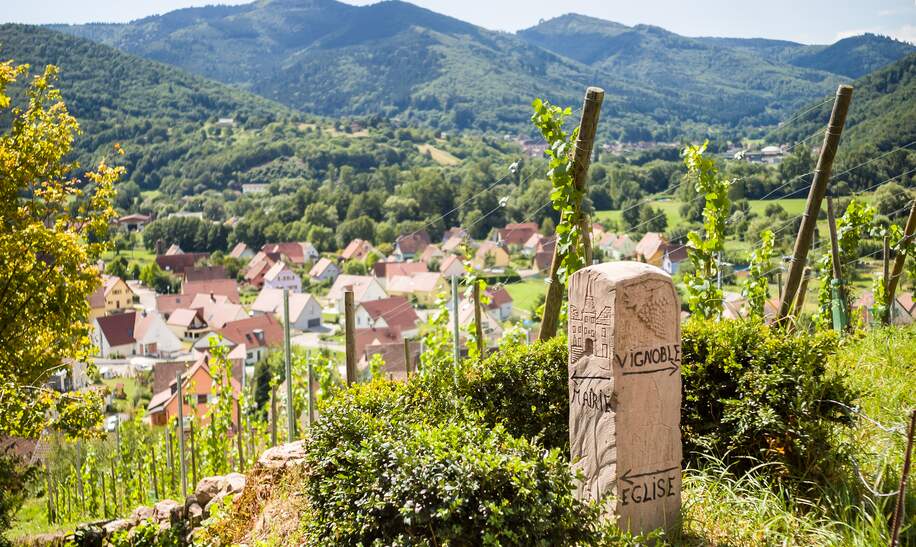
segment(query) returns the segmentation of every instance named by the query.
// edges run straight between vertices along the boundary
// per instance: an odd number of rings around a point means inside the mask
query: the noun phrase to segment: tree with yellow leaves
[[[29,77],[29,66],[0,61],[0,435],[34,437],[49,426],[76,437],[90,431],[100,423],[102,416],[101,398],[92,393],[59,393],[44,386],[51,375],[75,361],[87,361],[90,354],[88,298],[101,282],[96,264],[105,247],[109,225],[115,214],[112,204],[115,182],[123,171],[101,163],[96,170],[80,174],[79,166],[66,160],[79,129],[75,118],[70,115],[54,82],[58,70],[51,65],[25,85],[21,107],[7,91],[12,85]]]

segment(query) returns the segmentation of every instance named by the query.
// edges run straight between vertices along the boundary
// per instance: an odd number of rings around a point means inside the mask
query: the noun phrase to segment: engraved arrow
[[[669,371],[669,376],[672,375],[679,370],[678,364],[673,363],[669,363],[669,365],[665,367],[659,369],[643,370],[624,370],[623,375],[642,374],[648,374]]]
[[[573,374],[571,378],[574,379],[593,379],[612,380],[612,377],[608,376],[592,375],[583,375]]]
[[[630,474],[632,470],[628,470],[618,479],[627,483],[632,486],[634,483],[632,479],[647,476],[655,475],[679,469],[679,466],[676,466],[668,468],[649,472],[647,472],[636,474]]]

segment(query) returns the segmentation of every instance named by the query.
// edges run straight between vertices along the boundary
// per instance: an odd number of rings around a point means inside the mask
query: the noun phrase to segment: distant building
[[[325,257],[323,257],[316,262],[309,271],[309,277],[312,281],[317,282],[334,281],[340,273],[340,269],[335,262]]]
[[[276,262],[265,274],[263,286],[266,288],[283,289],[287,289],[291,292],[300,293],[302,285],[300,276],[287,266],[284,262]]]
[[[449,279],[453,276],[461,276],[465,275],[466,271],[462,262],[456,255],[450,255],[444,258],[440,264],[439,271],[445,279]]]
[[[483,270],[497,268],[502,269],[508,267],[510,263],[510,257],[505,248],[498,244],[490,241],[484,241],[478,247],[472,260],[472,264],[476,269]]]
[[[213,377],[209,364],[210,354],[203,354],[190,369],[183,371],[182,378],[182,393],[184,400],[179,402],[177,380],[174,376],[166,388],[154,394],[147,406],[147,412],[151,425],[157,426],[166,425],[170,419],[178,415],[178,405],[182,403],[182,415],[186,417],[196,415],[201,417],[205,426],[208,422],[207,418],[213,381]],[[238,400],[242,388],[235,376],[230,375],[229,381],[234,400]],[[232,404],[232,420],[234,429],[238,424],[238,405]]]
[[[657,232],[647,232],[636,245],[635,250],[637,259],[641,261],[660,268],[667,248],[668,244],[663,235]]]
[[[140,231],[151,221],[151,216],[143,214],[136,213],[123,216],[119,218],[115,221],[119,229],[127,232]]]
[[[286,242],[282,243],[269,243],[262,246],[261,251],[269,255],[277,255],[287,258],[290,263],[297,265],[302,265],[310,261],[320,259],[320,254],[310,242]],[[278,260],[278,257],[273,260]]]
[[[507,224],[504,228],[496,230],[496,236],[495,240],[500,243],[507,246],[516,246],[521,247],[528,241],[530,237],[538,232],[538,225],[533,222],[528,222],[524,223],[513,223]]]
[[[90,318],[96,318],[123,310],[131,308],[134,302],[134,293],[130,288],[120,277],[102,274],[102,282],[101,286],[89,296],[90,312]]]
[[[229,254],[230,258],[241,259],[248,259],[252,258],[255,254],[253,250],[244,243],[240,242],[233,247]]]
[[[365,259],[373,249],[372,245],[369,242],[362,239],[353,239],[341,253],[340,256],[341,260],[345,261],[354,260],[361,261]]]
[[[679,268],[680,264],[688,258],[687,246],[680,244],[668,244],[665,248],[661,267],[665,272],[672,276],[676,274]]]
[[[230,322],[216,332],[233,347],[244,346],[245,350],[245,365],[253,365],[267,355],[269,348],[281,345],[283,341],[283,328],[280,322],[271,315],[265,314]]]
[[[494,313],[494,314],[499,321],[505,321],[509,319],[512,314],[513,308],[513,299],[504,286],[502,284],[488,287],[485,293],[489,300],[488,304],[486,305],[487,309]]]
[[[242,184],[242,193],[246,195],[255,194],[263,194],[269,192],[269,184],[245,183],[247,184]]]
[[[357,275],[341,274],[335,281],[328,293],[327,297],[328,301],[332,302],[340,315],[344,313],[344,307],[345,291],[349,289],[354,292],[354,304],[386,298],[388,295],[377,279],[371,276],[361,276]]]
[[[317,328],[321,326],[322,307],[312,295],[305,293],[290,293],[289,298],[289,312],[291,329],[307,330]],[[282,290],[264,287],[250,308],[254,314],[272,314],[282,321],[283,315],[283,295]]]
[[[127,357],[136,355],[156,357],[171,357],[184,350],[181,341],[169,328],[161,315],[156,312],[131,312],[96,318],[93,322],[91,337],[95,345],[99,350],[99,356],[106,358],[117,356]]]
[[[355,319],[356,329],[371,329],[388,328],[396,330],[404,336],[415,336],[417,332],[417,325],[419,318],[409,300],[401,295],[362,303],[356,307]]]
[[[220,128],[233,128],[235,125],[234,118],[228,117],[224,117],[218,119],[214,126]]]
[[[394,255],[398,261],[404,261],[418,257],[431,242],[429,234],[426,230],[421,230],[398,237],[395,243]]]
[[[187,269],[194,268],[198,261],[209,259],[209,253],[183,253],[171,255],[158,255],[155,260],[158,266],[162,269],[169,272],[183,277]]]

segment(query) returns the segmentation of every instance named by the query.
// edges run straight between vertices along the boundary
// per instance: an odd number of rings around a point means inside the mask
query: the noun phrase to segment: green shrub
[[[483,544],[546,545],[595,544],[604,538],[597,506],[576,501],[566,455],[557,450],[546,450],[527,440],[514,438],[500,425],[492,428],[478,420],[474,413],[457,412],[447,419],[437,412],[427,413],[425,403],[447,394],[425,391],[422,382],[398,384],[380,380],[348,389],[326,405],[308,443],[306,491],[312,512],[305,525],[309,544],[386,545],[479,545]]]
[[[549,341],[504,348],[490,356],[481,363],[468,364],[463,375],[459,393],[467,399],[468,407],[478,412],[488,425],[502,424],[512,436],[534,439],[545,447],[559,449],[566,455],[569,451],[567,346],[565,337],[557,337]]]
[[[836,425],[850,422],[838,405],[826,401],[831,400],[850,405],[853,397],[838,376],[827,374],[828,357],[836,352],[838,340],[833,332],[787,334],[755,320],[722,321],[718,322],[692,319],[682,326],[683,407],[682,426],[685,454],[711,452],[726,458],[735,467],[747,467],[758,461],[777,464],[780,472],[802,477],[810,472],[826,473],[826,465],[836,451],[831,449],[830,439]]]

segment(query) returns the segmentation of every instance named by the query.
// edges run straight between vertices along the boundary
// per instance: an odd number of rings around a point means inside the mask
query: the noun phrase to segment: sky
[[[547,19],[571,12],[583,14],[627,24],[651,24],[688,36],[760,37],[790,40],[805,43],[831,43],[841,38],[866,32],[877,33],[916,43],[916,0],[759,0],[753,3],[742,0],[706,0],[702,2],[675,0],[411,0],[414,4],[494,30],[513,31],[535,25],[541,19]],[[0,0],[0,22],[15,22],[35,24],[50,23],[123,22],[184,7],[212,4],[243,4],[248,0]],[[361,5],[373,3],[378,0],[344,0],[348,3]]]

